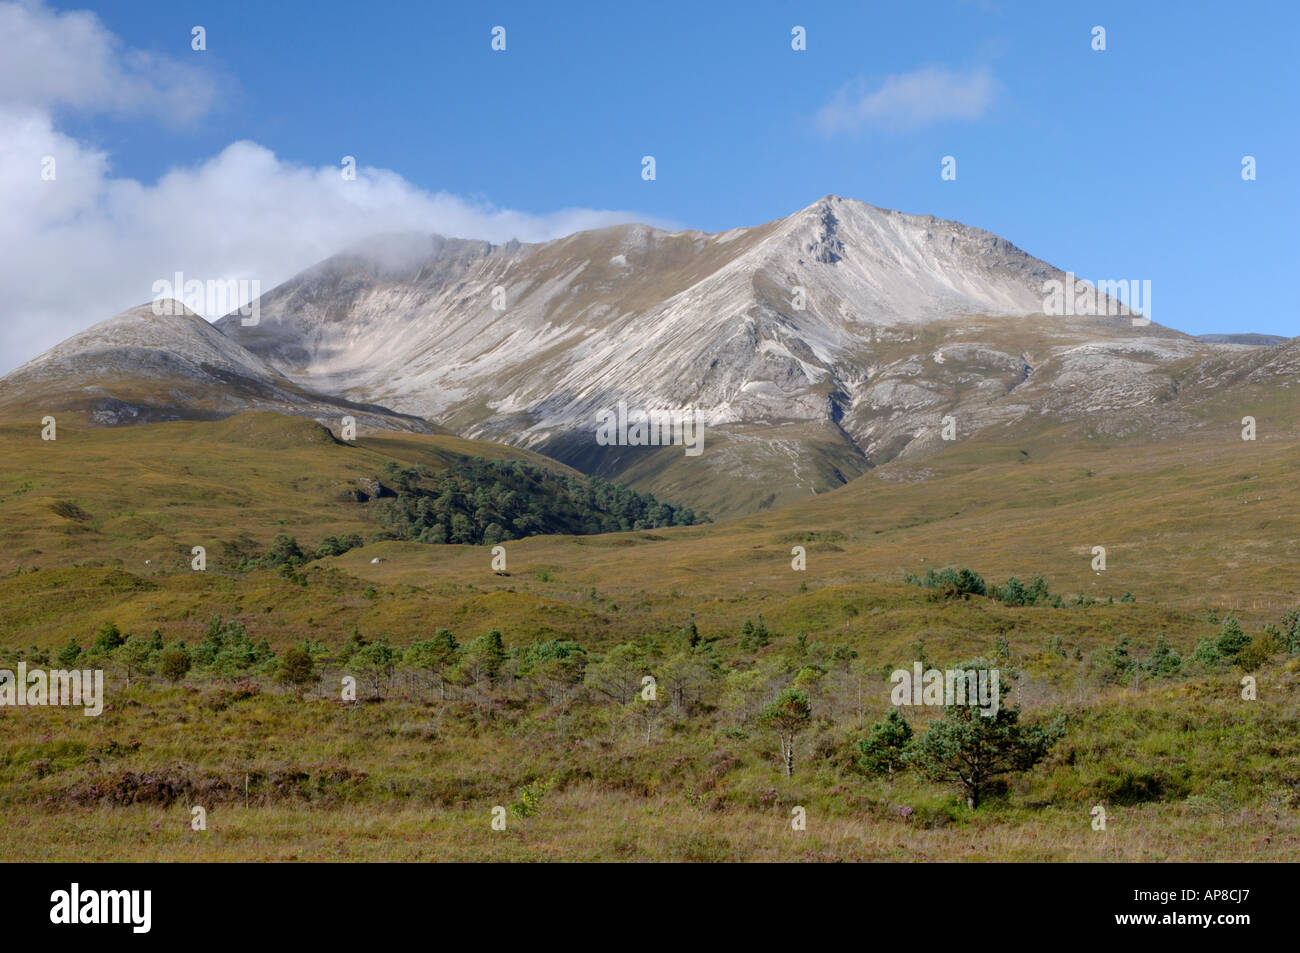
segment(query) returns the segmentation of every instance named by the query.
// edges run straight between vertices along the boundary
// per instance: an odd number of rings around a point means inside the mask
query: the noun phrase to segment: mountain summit
[[[1194,338],[1152,323],[1136,327],[1129,316],[1044,315],[1045,286],[1066,274],[985,230],[829,195],[783,220],[712,234],[627,225],[582,232],[539,244],[484,242],[418,234],[380,235],[322,262],[260,297],[260,323],[247,327],[236,312],[210,326],[192,313],[163,319],[142,306],[78,335],[0,381],[0,404],[35,411],[69,405],[106,424],[272,410],[335,421],[350,408],[361,429],[426,429],[432,419],[460,434],[524,447],[718,516],[751,511],[832,489],[877,465],[941,450],[945,442],[1000,428],[1068,424],[1111,435],[1197,426],[1191,403],[1235,383],[1274,380],[1294,348]],[[639,413],[659,411],[676,424],[702,425],[702,451],[637,439]]]
[[[586,231],[547,243],[498,245],[430,236],[390,236],[326,260],[261,297],[261,325],[245,329],[235,314],[218,321],[221,330],[282,373],[305,386],[379,403],[438,421],[460,433],[528,447],[571,464],[721,513],[747,510],[833,488],[876,464],[931,445],[945,416],[959,416],[965,433],[1050,405],[1071,412],[1043,380],[1092,382],[1076,410],[1096,410],[1122,390],[1124,402],[1152,398],[1166,383],[1147,376],[1149,368],[1209,351],[1207,345],[1154,324],[1136,329],[1128,317],[1044,317],[1044,282],[1066,275],[987,231],[929,216],[909,215],[830,194],[783,220],[712,234],[629,225]],[[691,408],[706,420],[705,453],[690,461],[678,449],[601,446],[594,437],[596,421],[621,401],[630,409]]]

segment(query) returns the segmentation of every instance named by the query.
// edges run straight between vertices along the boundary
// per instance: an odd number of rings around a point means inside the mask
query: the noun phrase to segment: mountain
[[[516,444],[719,516],[760,509],[834,488],[884,461],[940,448],[944,417],[952,417],[958,435],[1046,415],[1124,428],[1134,408],[1169,407],[1173,369],[1241,348],[1199,340],[1153,323],[1137,328],[1129,316],[1045,316],[1044,283],[1065,274],[989,232],[928,216],[910,215],[828,195],[785,220],[713,234],[629,225],[584,232],[546,243],[500,245],[419,235],[390,236],[327,260],[262,296],[260,325],[246,328],[230,314],[217,327],[289,378],[308,386],[439,420],[459,433]],[[680,447],[602,446],[595,437],[599,414],[623,401],[629,409],[692,408],[705,419],[704,453],[687,457]]]
[[[1192,336],[1124,314],[1045,314],[1047,284],[1067,275],[992,233],[930,216],[914,216],[828,195],[785,219],[713,234],[629,225],[582,232],[542,244],[499,244],[415,234],[382,235],[320,263],[261,296],[256,326],[231,313],[212,326],[190,311],[160,317],[143,305],[75,336],[0,380],[0,408],[16,416],[72,411],[97,424],[223,418],[252,409],[311,417],[337,431],[341,416],[355,416],[359,430],[435,431],[432,419],[461,436],[510,444],[718,518],[766,509],[832,490],[891,460],[916,463],[899,471],[921,474],[933,454],[982,432],[1014,438],[1049,430],[1095,439],[1164,440],[1253,409],[1286,416],[1297,343],[1253,335]],[[702,425],[702,445],[638,445],[638,412],[687,412]],[[1098,291],[1102,312],[1115,301]]]
[[[40,417],[53,412],[68,412],[100,426],[184,419],[218,419],[251,410],[270,410],[319,420],[338,430],[342,416],[353,416],[359,428],[432,432],[437,429],[420,418],[318,393],[292,382],[178,302],[161,302],[156,315],[153,302],[126,311],[74,336],[0,379],[0,407],[11,417]]]

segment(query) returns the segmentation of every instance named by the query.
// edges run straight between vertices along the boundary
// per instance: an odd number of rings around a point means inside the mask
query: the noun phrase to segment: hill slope
[[[0,379],[0,408],[10,417],[36,418],[62,411],[99,426],[187,419],[216,419],[253,410],[271,410],[328,421],[337,431],[342,416],[353,416],[359,428],[434,432],[436,428],[419,418],[314,392],[287,379],[179,302],[163,303],[164,314],[156,314],[152,303],[133,308],[77,334]]]

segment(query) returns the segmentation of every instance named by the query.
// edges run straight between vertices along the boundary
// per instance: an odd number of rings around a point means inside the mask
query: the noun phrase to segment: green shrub
[[[1250,644],[1251,638],[1244,633],[1235,617],[1230,615],[1224,622],[1219,636],[1215,643],[1218,653],[1224,658],[1230,660],[1234,659],[1240,651]]]
[[[1285,645],[1274,632],[1267,631],[1258,638],[1252,640],[1238,652],[1235,661],[1240,669],[1247,672],[1254,671],[1266,663],[1274,655],[1284,651]]]
[[[56,661],[59,666],[64,669],[68,669],[74,667],[82,654],[82,649],[73,637],[62,650],[58,652],[56,656]]]
[[[1119,636],[1111,648],[1096,650],[1093,654],[1094,662],[1100,670],[1103,679],[1113,682],[1122,682],[1131,677],[1136,667],[1136,662],[1129,650],[1131,642],[1128,636]]]
[[[519,818],[527,818],[535,816],[540,813],[541,804],[544,796],[554,783],[553,779],[537,779],[521,788],[518,793],[518,800],[511,808],[512,813]]]
[[[314,682],[316,678],[315,665],[310,653],[301,647],[291,647],[285,651],[280,658],[275,677],[278,684],[292,686],[300,689]]]
[[[1224,660],[1214,640],[1206,639],[1198,642],[1190,659],[1208,670],[1218,667]]]
[[[317,559],[344,554],[352,549],[361,547],[363,543],[362,537],[356,533],[345,536],[326,536],[313,553],[313,558]]]
[[[1281,636],[1287,651],[1292,654],[1300,653],[1300,609],[1291,609],[1282,617]]]
[[[907,753],[912,743],[913,733],[911,726],[896,708],[890,711],[885,719],[872,724],[870,736],[857,742],[859,754],[857,764],[863,771],[875,776],[890,776],[905,767]]]
[[[1225,817],[1237,808],[1237,799],[1232,784],[1226,780],[1220,779],[1213,782],[1205,791],[1188,796],[1185,801],[1187,808],[1192,814],[1201,815],[1215,814]]]
[[[174,684],[181,680],[190,671],[192,662],[189,653],[181,647],[174,647],[164,650],[159,661],[159,673],[170,682]]]
[[[1163,677],[1175,675],[1181,670],[1182,660],[1179,654],[1173,650],[1164,634],[1159,634],[1157,638],[1152,655],[1142,665],[1142,669],[1150,678]]]
[[[98,630],[94,644],[94,652],[101,654],[108,654],[120,647],[126,641],[116,624],[112,622],[105,622]]]

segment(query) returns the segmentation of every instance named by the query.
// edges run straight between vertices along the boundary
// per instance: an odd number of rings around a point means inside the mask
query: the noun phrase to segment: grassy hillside
[[[0,573],[25,567],[112,566],[151,576],[189,566],[192,546],[204,545],[213,564],[230,563],[235,552],[263,548],[286,529],[313,544],[326,535],[356,532],[369,536],[379,528],[354,495],[366,481],[381,478],[388,461],[442,471],[466,456],[523,461],[575,477],[577,472],[527,451],[445,435],[393,434],[360,437],[353,443],[341,442],[315,421],[269,413],[250,413],[211,423],[181,422],[112,429],[59,429],[56,441],[41,441],[39,425],[0,427],[0,444],[7,458],[0,465]]]
[[[236,667],[198,664],[174,685],[158,672],[127,678],[118,654],[83,661],[108,669],[108,709],[97,719],[64,709],[0,709],[0,801],[23,824],[0,835],[46,844],[50,857],[424,859],[1294,859],[1300,856],[1296,656],[1264,633],[1295,603],[1295,441],[1264,430],[1252,445],[1222,420],[1195,436],[1145,445],[1050,430],[965,440],[917,465],[901,459],[826,495],[728,522],[593,536],[542,536],[508,542],[506,569],[493,568],[489,547],[380,541],[288,571],[231,569],[221,546],[265,548],[282,532],[311,547],[328,535],[377,531],[365,505],[339,499],[390,461],[448,468],[465,452],[557,466],[512,449],[440,436],[386,436],[344,446],[310,422],[272,417],[65,433],[52,445],[31,429],[5,428],[0,466],[0,650],[7,661],[55,656],[71,639],[88,652],[102,626],[198,652],[218,614],[276,653]],[[1008,778],[973,812],[951,787],[906,771],[878,778],[858,764],[858,743],[890,709],[888,672],[923,657],[942,669],[978,655],[1019,673],[1011,699],[1031,725],[1066,716],[1067,732],[1042,764]],[[905,573],[950,565],[970,566],[995,585],[1040,574],[1067,605],[1013,605],[988,597],[956,598],[902,581]],[[783,688],[808,691],[813,721],[797,740],[795,774],[784,777],[776,737],[759,715]],[[1221,636],[1229,610],[1263,653],[1250,663],[1194,661],[1199,646]],[[453,632],[460,654],[438,683],[410,649],[442,628]],[[303,698],[273,678],[290,649],[307,643],[317,677]],[[659,681],[662,709],[650,714],[635,696],[644,673]],[[479,669],[494,629],[505,650],[494,678]],[[189,546],[207,540],[209,570],[189,571]],[[189,830],[190,806],[209,809],[209,831]],[[919,736],[934,716],[929,710],[903,709]],[[1183,663],[1159,672],[1159,636]],[[359,702],[341,700],[343,675],[360,679]],[[1110,819],[1106,832],[1090,827],[1090,810],[1102,803]],[[793,806],[807,808],[808,831],[790,830]],[[1243,701],[1239,680],[1250,670],[1259,698]],[[507,830],[490,829],[492,807],[507,807]],[[1091,569],[1093,545],[1107,547],[1107,570]],[[806,549],[807,570],[791,568],[794,546]]]

